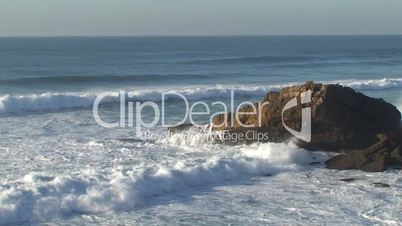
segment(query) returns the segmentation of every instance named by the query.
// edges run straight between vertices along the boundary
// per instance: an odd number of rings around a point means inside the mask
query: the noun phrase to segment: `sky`
[[[0,36],[141,36],[154,35],[158,36],[171,35],[303,35],[316,34],[320,35],[367,34],[402,34],[402,0],[0,0]]]

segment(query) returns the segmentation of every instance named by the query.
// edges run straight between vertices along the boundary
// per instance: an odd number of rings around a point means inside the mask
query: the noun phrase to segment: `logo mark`
[[[302,108],[302,115],[301,130],[300,132],[295,130],[294,130],[286,125],[284,121],[284,112],[289,109],[297,106],[297,97],[296,97],[291,100],[287,102],[282,111],[282,123],[286,130],[296,137],[306,142],[311,142],[311,107],[308,107]],[[306,104],[311,102],[312,91],[308,90],[300,94],[301,104]]]

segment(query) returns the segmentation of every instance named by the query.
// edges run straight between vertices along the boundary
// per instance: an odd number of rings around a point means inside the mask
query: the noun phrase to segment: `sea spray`
[[[232,155],[224,157],[220,156],[213,156],[200,163],[188,162],[184,160],[170,166],[158,165],[138,171],[133,169],[125,169],[121,167],[116,167],[110,172],[106,174],[90,170],[82,171],[73,175],[62,175],[56,176],[29,174],[16,182],[3,185],[0,191],[0,224],[34,223],[49,220],[57,216],[69,216],[79,213],[98,213],[108,211],[130,210],[143,205],[154,196],[167,195],[173,192],[200,186],[218,186],[223,183],[237,182],[251,177],[303,169],[304,165],[311,161],[311,154],[305,150],[297,148],[294,144],[278,144],[269,143],[237,147],[240,149]]]

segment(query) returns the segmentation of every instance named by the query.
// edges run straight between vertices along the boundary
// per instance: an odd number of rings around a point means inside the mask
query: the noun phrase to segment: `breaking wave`
[[[157,165],[153,167],[139,170],[116,168],[110,172],[102,173],[89,170],[70,175],[57,176],[39,175],[31,173],[16,182],[0,185],[0,224],[32,223],[50,220],[55,217],[67,217],[75,214],[98,213],[109,211],[132,210],[145,204],[150,199],[155,196],[165,195],[171,193],[200,186],[218,186],[225,182],[236,181],[252,177],[289,171],[299,170],[311,161],[310,153],[291,144],[276,144],[269,143],[240,147],[237,153],[227,157],[213,156],[205,159],[205,161],[197,164],[182,161],[170,166]]]
[[[333,81],[328,83],[338,83],[341,85],[353,88],[357,90],[363,91],[368,90],[380,90],[394,88],[402,88],[402,78],[393,78],[391,79],[385,78],[381,79],[375,80],[346,80]]]
[[[219,85],[211,87],[195,87],[185,88],[181,87],[171,88],[145,89],[129,92],[130,100],[149,101],[160,101],[162,93],[167,93],[166,100],[176,99],[181,100],[180,96],[173,94],[181,94],[191,101],[228,97],[233,90],[236,96],[262,98],[268,91],[275,90],[291,85],[295,85],[297,83],[289,83],[287,84],[270,85],[264,86],[239,85],[227,86]],[[49,111],[53,110],[74,108],[91,107],[96,97],[101,93],[91,92],[86,93],[50,93],[26,95],[10,95],[0,96],[0,115],[40,111]],[[389,79],[385,78],[376,80],[351,80],[325,81],[322,83],[338,83],[361,91],[368,90],[381,90],[393,88],[402,88],[402,78],[395,78]],[[119,102],[118,92],[113,92],[104,102]]]
[[[10,95],[0,96],[0,115],[15,113],[43,111],[63,109],[88,107],[92,106],[97,96],[102,93],[50,93],[27,95],[10,96]],[[134,91],[128,92],[128,99],[135,101],[161,101],[163,92],[165,95],[166,100],[183,100],[178,94],[185,96],[190,101],[210,99],[211,98],[230,97],[231,91],[234,90],[236,96],[258,96],[260,97],[266,94],[269,90],[282,88],[281,84],[271,86],[261,86],[257,87],[239,86],[217,86],[208,88],[204,87],[185,88],[149,90]],[[111,92],[108,97],[102,101],[111,103],[115,102],[119,102],[119,92]]]

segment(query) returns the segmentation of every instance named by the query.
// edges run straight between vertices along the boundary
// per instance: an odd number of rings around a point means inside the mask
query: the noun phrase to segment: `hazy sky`
[[[262,35],[285,34],[402,34],[402,0],[0,0],[0,36],[15,36],[84,35]]]

